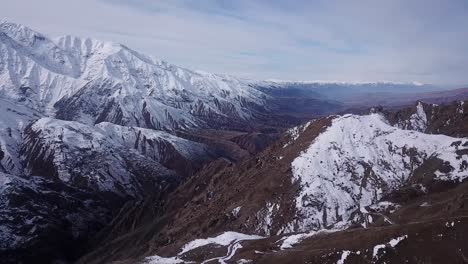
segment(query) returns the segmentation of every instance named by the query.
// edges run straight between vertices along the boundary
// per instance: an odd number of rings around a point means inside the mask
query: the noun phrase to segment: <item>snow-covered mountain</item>
[[[450,137],[443,135],[430,135],[411,130],[404,130],[391,126],[381,114],[372,114],[364,116],[348,115],[335,118],[329,128],[315,139],[310,146],[295,159],[291,165],[294,181],[298,181],[300,185],[300,190],[296,199],[296,206],[300,220],[296,222],[297,230],[304,231],[315,230],[342,225],[348,226],[356,213],[366,213],[365,207],[377,204],[384,195],[398,189],[407,184],[410,179],[418,177],[428,164],[432,164],[430,170],[424,171],[426,177],[430,177],[434,180],[445,180],[461,182],[468,177],[468,155],[462,154],[468,151],[468,139],[462,139]],[[415,115],[424,115],[422,108],[419,104]]]
[[[195,163],[202,163],[203,159],[209,156],[209,150],[205,145],[176,137],[165,132],[131,127],[124,127],[108,123],[101,123],[93,127],[71,121],[65,121],[47,118],[42,118],[33,123],[25,130],[24,140],[20,150],[25,166],[26,174],[33,175],[42,175],[57,178],[62,182],[73,186],[98,192],[108,192],[135,197],[142,197],[145,193],[145,189],[152,190],[148,185],[152,180],[168,178],[172,181],[178,179],[177,174],[184,175],[183,170],[189,170],[191,161]]]
[[[0,22],[0,97],[8,98],[24,104],[49,116],[91,124],[107,121],[115,124],[169,130],[202,126],[213,126],[227,124],[229,120],[249,120],[257,109],[262,109],[266,95],[249,86],[247,81],[232,77],[191,71],[141,54],[121,44],[100,41],[92,39],[67,36],[51,39],[22,25],[6,22]],[[214,117],[219,119],[218,124],[209,119]]]
[[[373,108],[368,115],[354,115],[350,114],[329,117],[330,123],[324,125],[320,132],[311,138],[308,131],[317,129],[315,124],[321,120],[314,120],[288,131],[289,140],[283,145],[284,151],[297,151],[298,143],[301,149],[290,162],[292,183],[298,187],[294,199],[295,214],[292,221],[284,226],[285,230],[306,232],[311,230],[330,229],[344,229],[356,224],[367,224],[371,209],[379,209],[383,202],[388,207],[392,203],[386,203],[384,198],[401,189],[410,187],[426,193],[437,182],[449,182],[462,183],[468,176],[468,142],[464,101],[445,105],[425,104],[419,101],[414,107],[391,112]]]

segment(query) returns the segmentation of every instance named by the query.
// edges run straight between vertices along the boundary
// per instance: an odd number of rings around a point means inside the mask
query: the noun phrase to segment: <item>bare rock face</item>
[[[22,177],[0,173],[0,180],[2,184],[0,196],[0,209],[2,213],[0,217],[1,232],[0,239],[0,254],[4,263],[46,263],[52,260],[72,260],[85,252],[85,240],[103,227],[112,217],[112,211],[118,208],[118,197],[114,197],[113,201],[103,193],[91,193],[74,188],[60,182],[38,176]]]
[[[389,121],[393,124],[404,129],[410,129],[431,134],[442,134],[455,137],[467,137],[467,121],[468,117],[467,112],[468,109],[464,101],[456,101],[453,103],[444,105],[428,104],[419,101],[416,106],[408,109],[387,113],[386,115]]]

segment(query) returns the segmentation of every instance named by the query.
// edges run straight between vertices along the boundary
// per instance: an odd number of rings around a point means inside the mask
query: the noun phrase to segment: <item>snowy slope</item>
[[[41,116],[27,107],[16,106],[9,101],[1,100],[0,108],[2,115],[0,122],[0,253],[4,250],[12,250],[25,247],[32,252],[35,245],[42,248],[48,239],[70,243],[81,243],[79,239],[92,235],[111,219],[113,211],[119,209],[127,200],[138,199],[150,195],[157,195],[174,186],[184,177],[190,174],[210,157],[210,150],[203,144],[180,138],[166,132],[132,127],[125,127],[105,122],[95,125],[88,125],[73,121],[65,121]],[[52,254],[59,255],[63,253],[59,250]],[[13,262],[18,261],[13,254]]]
[[[402,186],[415,172],[423,163],[441,159],[443,165],[440,169],[429,173],[437,180],[446,180],[461,181],[468,177],[468,171],[466,167],[468,156],[463,154],[468,148],[468,140],[439,135],[430,135],[411,130],[405,130],[389,125],[384,117],[379,114],[371,114],[366,116],[346,115],[336,118],[328,129],[317,137],[311,145],[292,162],[293,181],[299,181],[301,187],[296,200],[296,206],[299,215],[298,230],[314,230],[336,226],[348,226],[354,213],[359,212],[365,213],[365,207],[375,203],[385,194]],[[418,111],[419,120],[423,119]]]
[[[176,137],[165,132],[138,128],[124,127],[108,123],[102,123],[95,126],[90,126],[72,121],[66,121],[42,117],[25,130],[25,137],[21,147],[22,158],[27,170],[27,174],[56,177],[62,182],[69,185],[97,191],[110,191],[117,194],[138,197],[143,195],[144,185],[152,180],[172,176],[173,180],[177,179],[174,171],[175,167],[166,165],[165,161],[170,160],[183,167],[191,161],[198,161],[207,156],[208,151],[205,145]]]
[[[37,112],[20,105],[17,105],[9,101],[0,98],[0,111],[1,115],[0,122],[0,172],[3,172],[17,175],[23,173],[22,166],[19,159],[19,145],[22,140],[22,133],[25,127],[33,120],[41,117],[40,113]]]
[[[160,61],[136,52],[120,44],[67,36],[51,39],[22,25],[5,22],[0,22],[0,96],[19,101],[50,116],[55,114],[60,119],[75,120],[90,124],[105,121],[118,124],[170,130],[176,128],[215,125],[206,122],[208,118],[216,116],[227,120],[231,119],[248,120],[264,102],[264,94],[248,86],[248,82],[233,77],[195,72]]]

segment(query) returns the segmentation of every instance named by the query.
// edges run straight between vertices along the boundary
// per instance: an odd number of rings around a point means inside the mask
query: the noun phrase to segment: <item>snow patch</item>
[[[242,206],[237,206],[239,207],[234,208],[231,213],[232,213],[233,216],[237,217],[240,211],[241,207]]]
[[[460,101],[459,107],[458,107],[457,111],[459,114],[463,114],[464,112],[464,101]]]
[[[332,233],[337,231],[339,230],[327,230],[323,229],[325,230],[313,231],[308,233],[304,233],[296,234],[284,237],[277,242],[282,242],[280,249],[282,250],[290,248],[304,240],[310,237],[320,234]]]
[[[446,222],[445,226],[446,224],[446,227],[450,227],[448,228],[453,227],[454,227],[455,223],[454,221],[450,222]]]
[[[405,236],[398,237],[390,240],[389,243],[390,246],[393,247],[397,246],[400,242],[408,237],[407,235],[403,235]]]
[[[149,257],[145,258],[144,262],[142,263],[147,264],[169,264],[188,263],[196,263],[194,262],[187,262],[177,257],[169,257],[169,258],[157,256],[158,255],[156,255]]]
[[[402,241],[407,238],[408,238],[408,235],[404,235],[396,238],[391,239],[388,243],[384,244],[379,244],[373,247],[373,258],[377,258],[378,260],[378,255],[380,250],[385,250],[386,247],[390,247],[394,248],[395,247]]]
[[[278,211],[279,207],[279,204],[274,203],[270,202],[267,202],[266,207],[261,210],[257,213],[257,219],[259,219],[258,231],[262,231],[263,233],[267,235],[271,235],[271,229],[273,222],[273,217],[274,213]]]
[[[288,134],[290,139],[283,147],[284,148],[285,148],[298,139],[301,133],[305,131],[310,125],[315,120],[311,120],[304,124],[291,128],[286,131],[286,134]]]
[[[344,264],[344,263],[347,258],[352,252],[348,250],[344,250],[342,253],[341,257],[340,258],[337,262],[337,264]]]
[[[420,204],[420,207],[430,207],[431,205],[431,204],[427,202],[422,202],[424,203]]]
[[[195,249],[201,247],[211,244],[214,244],[222,246],[227,246],[234,242],[240,241],[251,240],[262,239],[263,237],[256,235],[250,235],[229,231],[221,234],[215,237],[211,237],[204,239],[197,239],[192,241],[188,243],[183,246],[181,252],[177,255],[182,255],[187,252]]]
[[[374,245],[373,252],[373,258],[377,257],[378,255],[379,250],[384,249],[385,249],[386,245],[382,244],[380,244],[375,246]]]

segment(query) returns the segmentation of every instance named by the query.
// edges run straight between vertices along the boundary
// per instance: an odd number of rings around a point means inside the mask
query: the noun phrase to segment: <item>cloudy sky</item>
[[[23,24],[51,36],[70,34],[120,42],[134,49],[185,67],[212,72],[232,74],[257,79],[362,81],[381,81],[418,82],[444,84],[468,84],[468,1],[464,0],[237,0],[22,0],[0,0],[0,18]]]

